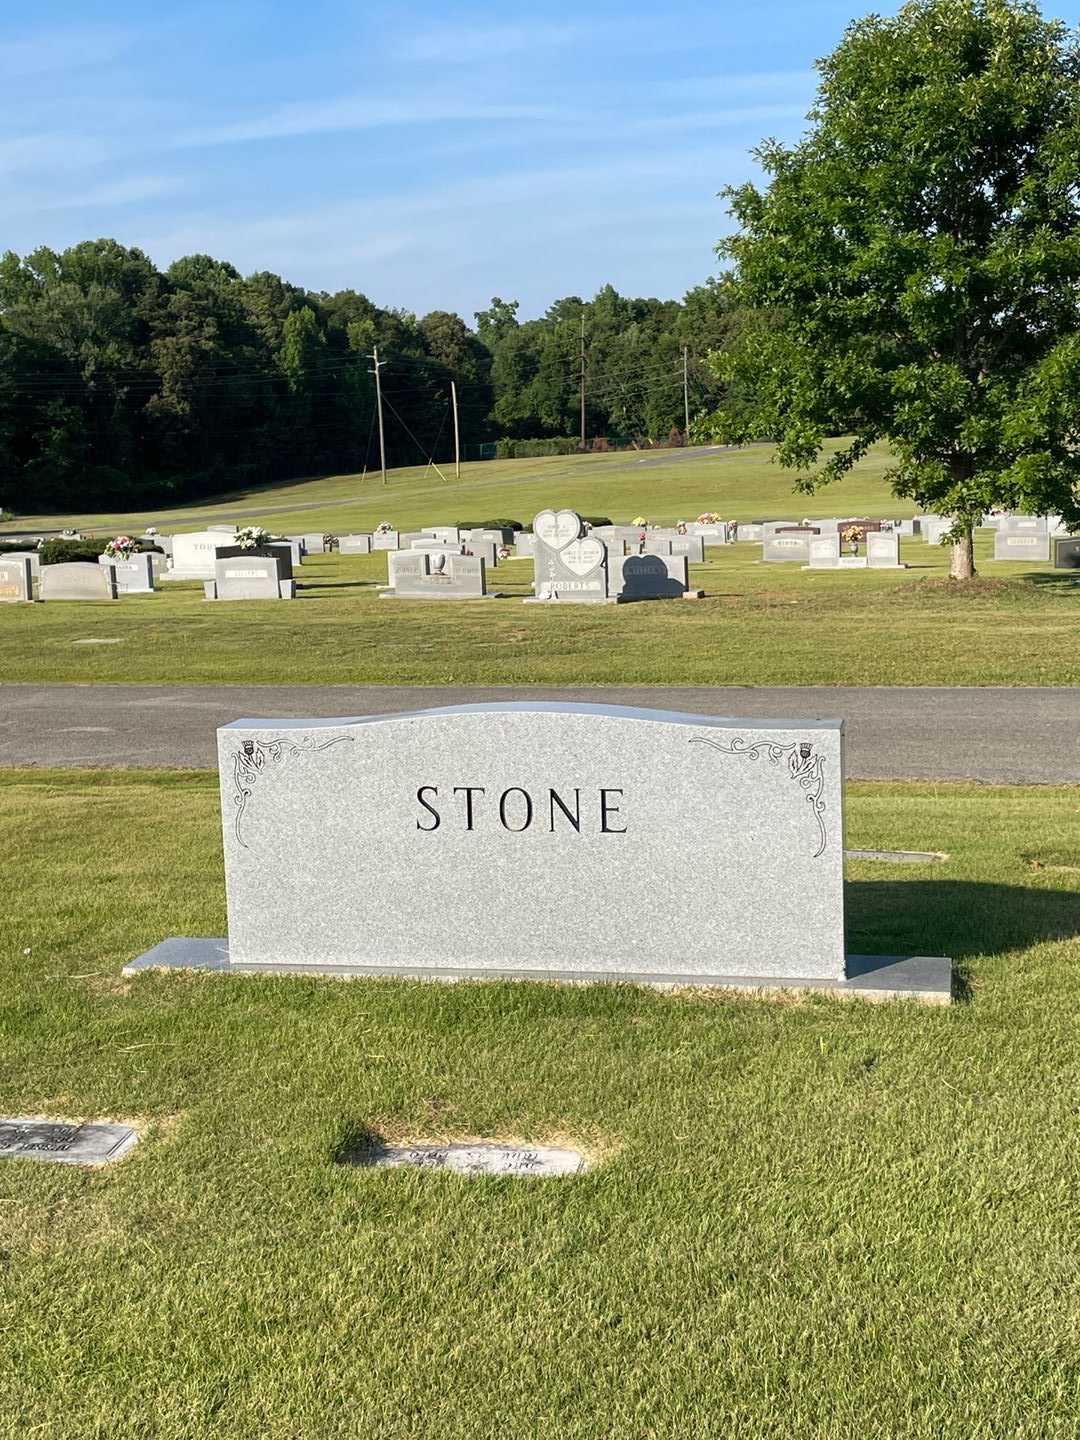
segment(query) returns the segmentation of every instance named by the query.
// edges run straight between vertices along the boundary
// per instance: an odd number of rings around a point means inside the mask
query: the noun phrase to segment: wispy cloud
[[[117,57],[134,42],[130,31],[112,27],[72,27],[38,32],[19,39],[0,41],[0,74],[8,84],[18,79],[35,77],[51,73],[104,64]]]
[[[353,96],[322,102],[292,102],[252,118],[182,132],[175,143],[181,146],[223,145],[336,132],[369,130],[394,126],[462,122],[532,121],[561,116],[565,112],[546,105],[484,103],[454,98],[441,99],[418,96],[388,99]]]
[[[102,141],[92,138],[60,133],[40,133],[0,141],[0,175],[9,175],[21,172],[39,172],[43,170],[70,170],[101,162],[107,154],[107,147]]]
[[[449,24],[434,26],[403,37],[396,50],[400,58],[421,62],[466,63],[495,60],[513,55],[533,53],[542,50],[564,50],[587,39],[592,27],[576,22],[561,23],[526,20],[512,23],[468,24]]]
[[[83,191],[57,196],[43,203],[41,209],[54,209],[99,208],[108,206],[133,204],[175,193],[183,187],[183,183],[178,177],[159,175],[143,175],[112,181],[107,181]]]

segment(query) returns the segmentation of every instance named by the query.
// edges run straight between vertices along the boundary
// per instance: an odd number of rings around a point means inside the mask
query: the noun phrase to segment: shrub
[[[579,440],[567,437],[559,437],[550,439],[528,440],[503,439],[497,442],[496,452],[499,459],[530,458],[574,454],[579,450]]]
[[[98,557],[105,553],[108,537],[97,539],[78,540],[62,539],[47,539],[40,550],[40,561],[44,565],[84,561],[96,561]],[[144,544],[140,548],[145,551],[156,551],[162,554],[160,546]]]
[[[523,528],[522,523],[511,519],[503,518],[478,521],[474,520],[459,521],[453,522],[459,530],[496,529],[502,530],[511,529],[518,532]]]

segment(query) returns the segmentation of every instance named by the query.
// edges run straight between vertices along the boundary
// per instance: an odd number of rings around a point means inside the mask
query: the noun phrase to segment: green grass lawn
[[[127,597],[117,602],[0,606],[0,678],[7,681],[485,684],[860,684],[1059,685],[1080,683],[1080,589],[1071,573],[992,562],[992,537],[984,531],[978,539],[982,580],[961,590],[947,580],[947,551],[915,541],[902,543],[911,570],[891,572],[804,572],[796,565],[760,564],[761,546],[745,544],[709,550],[707,565],[691,567],[691,581],[709,597],[701,602],[670,601],[624,606],[525,606],[520,601],[531,592],[532,562],[511,561],[490,572],[490,584],[506,597],[481,604],[380,600],[376,586],[386,582],[387,557],[311,556],[297,574],[301,588],[297,601],[206,603],[200,584],[165,584],[156,595]]]
[[[950,860],[929,868],[854,863],[848,881],[850,950],[954,955],[963,998],[949,1009],[815,1000],[794,1004],[713,995],[496,983],[458,985],[149,975],[122,981],[121,964],[165,935],[225,933],[216,778],[206,773],[6,772],[0,785],[0,864],[8,916],[0,944],[0,1111],[139,1120],[146,1136],[126,1161],[99,1173],[0,1160],[0,1435],[214,1440],[703,1437],[1075,1437],[1080,1406],[1080,1008],[1080,814],[1076,789],[856,784],[849,788],[848,845],[946,851]],[[589,1175],[556,1183],[344,1168],[334,1158],[365,1130],[389,1137],[567,1139],[596,1157]]]

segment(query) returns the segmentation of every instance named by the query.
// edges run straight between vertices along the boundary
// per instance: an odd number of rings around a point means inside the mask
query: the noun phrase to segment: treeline
[[[587,434],[649,442],[683,428],[683,348],[687,349],[691,411],[716,404],[716,384],[702,359],[724,343],[733,323],[720,283],[710,280],[679,302],[623,298],[609,285],[589,302],[573,296],[555,302],[542,319],[519,322],[516,303],[495,298],[470,327],[456,314],[437,310],[423,317],[379,307],[357,291],[310,292],[266,271],[244,277],[230,264],[201,255],[185,257],[161,273],[143,252],[101,239],[57,253],[43,247],[23,259],[10,252],[0,261],[0,506],[20,513],[164,503],[286,477],[375,468],[378,458],[372,349],[380,350],[388,465],[445,460],[451,452],[450,381],[457,382],[463,454],[500,439],[556,438],[578,435],[582,320],[584,316]]]

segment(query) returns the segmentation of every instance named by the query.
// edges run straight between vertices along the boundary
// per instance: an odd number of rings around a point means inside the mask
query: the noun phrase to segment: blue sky
[[[849,18],[873,6],[854,0],[760,0],[755,4],[581,0],[576,6],[348,3],[344,0],[203,0],[158,7],[127,0],[46,0],[37,8],[7,6],[0,22],[0,209],[5,221],[0,247],[25,252],[107,234],[145,249],[160,266],[196,250],[232,261],[244,272],[267,268],[313,289],[357,288],[383,306],[456,309],[468,318],[494,294],[521,301],[522,316],[538,314],[558,295],[592,294],[606,281],[628,294],[677,296],[715,270],[713,245],[728,223],[718,189],[756,173],[748,151],[763,136],[797,137],[814,92],[813,60],[836,45]],[[1075,24],[1079,5],[1054,10]]]

